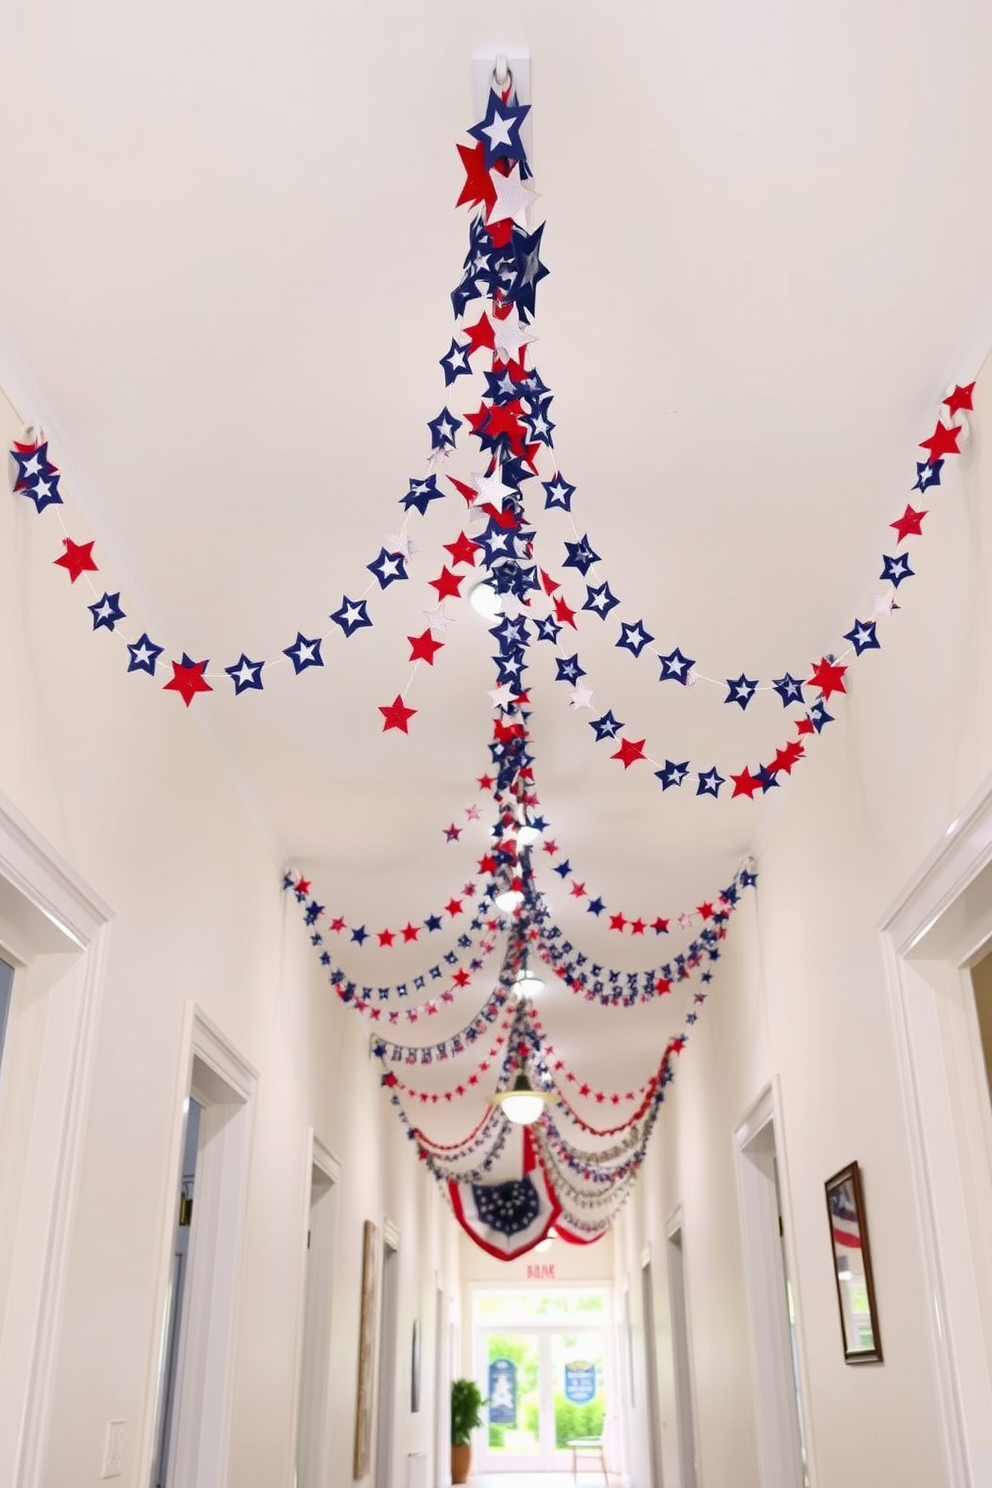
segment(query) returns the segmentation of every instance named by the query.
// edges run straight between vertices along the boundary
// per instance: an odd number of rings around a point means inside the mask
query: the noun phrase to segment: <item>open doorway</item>
[[[399,1275],[399,1235],[394,1226],[386,1222],[383,1228],[382,1296],[379,1339],[379,1364],[376,1421],[375,1488],[393,1488],[394,1434],[396,1402],[397,1342]]]
[[[671,1222],[667,1235],[667,1256],[674,1373],[680,1473],[679,1488],[697,1488],[698,1477],[695,1438],[693,1387],[686,1292],[682,1221],[680,1213]]]
[[[648,1422],[649,1454],[651,1477],[651,1488],[663,1488],[662,1457],[660,1434],[660,1403],[653,1276],[650,1255],[646,1253],[641,1266],[643,1324],[644,1333],[646,1409]]]
[[[330,1338],[337,1201],[338,1164],[314,1142],[310,1171],[310,1188],[307,1215],[302,1346],[301,1350],[296,1459],[296,1488],[321,1488],[327,1478],[324,1467],[330,1356]]]
[[[176,1222],[172,1271],[167,1302],[164,1332],[164,1353],[155,1458],[151,1482],[154,1488],[165,1488],[169,1480],[169,1450],[173,1426],[180,1337],[184,1307],[200,1126],[201,1106],[191,1097],[186,1115],[183,1161],[176,1207]]]
[[[977,1020],[986,1078],[986,1086],[992,1101],[992,954],[988,954],[972,968],[971,973],[974,990]]]

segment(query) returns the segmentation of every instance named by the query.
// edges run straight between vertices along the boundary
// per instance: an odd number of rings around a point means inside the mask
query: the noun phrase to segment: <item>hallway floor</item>
[[[570,1472],[527,1473],[517,1473],[471,1474],[467,1488],[574,1488],[575,1480]],[[602,1474],[591,1471],[579,1471],[578,1478],[578,1488],[596,1488],[604,1483]]]

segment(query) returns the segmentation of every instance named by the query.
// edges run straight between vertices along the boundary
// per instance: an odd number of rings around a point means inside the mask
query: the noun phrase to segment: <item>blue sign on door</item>
[[[489,1362],[489,1424],[516,1427],[517,1419],[517,1372],[515,1362],[504,1357]]]
[[[586,1404],[593,1400],[596,1394],[596,1364],[583,1361],[574,1361],[565,1365],[564,1394],[569,1401],[576,1404]]]

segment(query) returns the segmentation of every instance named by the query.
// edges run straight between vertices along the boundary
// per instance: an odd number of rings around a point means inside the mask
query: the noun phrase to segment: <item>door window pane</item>
[[[0,959],[0,1066],[2,1066],[5,1035],[11,996],[13,977],[13,967],[4,961]]]

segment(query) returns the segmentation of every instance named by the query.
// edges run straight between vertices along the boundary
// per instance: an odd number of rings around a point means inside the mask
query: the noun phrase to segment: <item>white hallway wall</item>
[[[351,1481],[362,1223],[388,1216],[401,1230],[396,1455],[431,1449],[435,1286],[439,1271],[457,1285],[457,1247],[452,1227],[379,1090],[364,1023],[340,1005],[318,973],[296,906],[280,889],[280,869],[196,720],[156,679],[125,673],[127,654],[115,636],[90,633],[86,602],[52,561],[59,551],[59,523],[36,516],[29,502],[0,491],[0,789],[114,911],[59,1352],[45,1488],[97,1488],[107,1420],[127,1420],[123,1482],[138,1483],[136,1448],[151,1401],[145,1386],[161,1321],[152,1302],[163,1238],[172,1224],[174,1175],[168,1163],[183,1002],[192,998],[260,1074],[250,1171],[241,1304],[235,1344],[231,1482],[243,1488],[291,1484],[298,1326],[305,1243],[306,1143],[309,1126],[342,1162],[332,1325],[329,1481]],[[420,1414],[409,1414],[409,1337],[414,1316],[423,1324],[423,1396]],[[9,404],[0,397],[0,435],[7,449],[21,428]],[[106,569],[94,578],[113,592],[122,582]],[[69,528],[76,541],[94,535]]]
[[[780,1076],[798,1294],[803,1327],[814,1488],[854,1488],[881,1483],[930,1488],[945,1481],[927,1345],[924,1288],[878,923],[908,879],[992,769],[992,457],[988,452],[992,379],[986,372],[979,385],[972,446],[959,473],[915,503],[931,511],[910,558],[917,575],[898,591],[903,610],[880,630],[883,648],[853,665],[849,699],[836,699],[835,717],[788,787],[761,859],[758,890],[739,913],[709,999],[678,1070],[636,1198],[624,1215],[618,1240],[618,1279],[630,1276],[639,1357],[643,1342],[637,1267],[646,1244],[654,1260],[666,1484],[678,1483],[664,1227],[676,1204],[683,1205],[687,1283],[694,1360],[701,1481],[705,1488],[754,1488],[759,1483],[751,1391],[747,1319],[732,1133],[751,1102],[776,1074]],[[853,1158],[863,1166],[885,1364],[854,1368],[843,1363],[823,1192],[824,1179]],[[839,595],[835,632],[847,630],[862,592],[881,588],[867,554],[862,590]],[[635,1481],[648,1483],[645,1411],[637,1409],[632,1422]],[[886,526],[899,497],[879,493],[879,551],[894,552]],[[908,467],[905,452],[894,452],[894,480]],[[783,663],[788,654],[788,624],[783,617]]]

